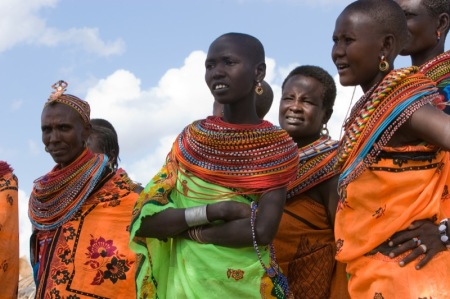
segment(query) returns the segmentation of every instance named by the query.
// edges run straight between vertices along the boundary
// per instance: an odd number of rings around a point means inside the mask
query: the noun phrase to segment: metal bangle
[[[207,205],[201,205],[203,206],[198,206],[187,208],[185,210],[185,220],[188,226],[188,227],[192,227],[206,224],[210,223],[207,217]]]

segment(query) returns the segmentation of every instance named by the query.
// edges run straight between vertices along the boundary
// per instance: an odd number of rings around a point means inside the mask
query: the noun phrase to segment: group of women
[[[211,116],[188,125],[175,140],[162,168],[143,189],[118,168],[118,140],[114,128],[101,120],[90,120],[89,103],[66,93],[67,83],[59,81],[44,107],[41,120],[43,144],[56,163],[51,171],[35,181],[28,211],[34,230],[31,240],[31,258],[37,290],[36,298],[131,298],[215,298],[450,298],[448,286],[450,279],[450,205],[449,184],[450,116],[445,113],[449,97],[450,63],[444,44],[449,29],[450,3],[446,0],[358,0],[348,5],[337,18],[333,34],[332,58],[343,86],[360,86],[365,93],[354,106],[345,124],[341,141],[330,140],[326,125],[332,114],[336,93],[335,83],[327,72],[316,66],[301,66],[292,70],[283,82],[279,110],[280,128],[260,118],[255,108],[255,97],[268,90],[262,83],[266,72],[264,48],[257,38],[243,33],[226,33],[210,44],[205,64],[205,80],[216,102],[222,105],[221,116]],[[17,231],[17,223],[8,219],[17,214],[17,179],[8,163],[0,162],[0,198],[3,207],[0,230],[0,245],[13,247],[10,258],[5,256],[0,269],[2,297],[12,298],[17,290],[16,268],[18,236],[9,233]],[[398,54],[411,56],[413,66],[395,70],[394,61]]]

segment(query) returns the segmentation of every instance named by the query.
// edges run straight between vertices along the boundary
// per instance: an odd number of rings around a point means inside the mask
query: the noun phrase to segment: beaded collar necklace
[[[429,61],[420,66],[419,71],[426,75],[426,76],[434,81],[438,82],[443,79],[442,77],[450,74],[450,50],[435,57]]]
[[[299,148],[298,149],[300,159],[300,163],[311,158],[320,154],[328,151],[337,147],[338,142],[330,139],[332,138],[326,134],[315,141],[303,147]]]
[[[223,186],[232,186],[239,189],[248,189],[248,193],[253,193],[257,190],[263,190],[267,191],[286,186],[295,174],[299,160],[296,145],[288,134],[283,130],[266,121],[256,125],[244,125],[230,124],[223,121],[218,117],[209,117],[204,120],[197,121],[185,128],[174,144],[173,150],[176,160],[187,170],[203,180]]]
[[[357,112],[353,113],[353,118],[346,122],[346,129],[345,134],[339,145],[337,156],[338,160],[335,166],[340,172],[339,183],[339,192],[342,200],[346,199],[346,186],[360,175],[370,165],[376,162],[383,147],[387,145],[399,128],[406,123],[413,113],[425,105],[434,101],[441,96],[436,91],[435,83],[418,71],[416,66],[391,71],[377,87],[374,91],[366,93],[362,99],[368,99]]]
[[[361,134],[373,113],[382,102],[391,95],[393,91],[397,91],[396,86],[406,77],[412,73],[417,73],[418,68],[414,66],[412,67],[391,71],[384,79],[381,83],[375,85],[367,92],[363,95],[352,110],[351,114],[344,124],[345,130],[345,134],[341,140],[338,150],[336,167],[339,168],[344,164],[358,141]]]
[[[310,144],[300,148],[298,150],[300,161],[296,178],[288,184],[287,200],[297,195],[306,191],[329,178],[337,174],[337,172],[334,166],[336,162],[335,153],[338,145],[338,141],[331,140],[330,136],[321,136],[319,139]]]
[[[66,167],[59,169],[58,165],[54,167],[52,171],[34,181],[34,186],[30,197],[29,212],[30,219],[34,227],[41,230],[52,230],[58,227],[70,219],[77,211],[88,197],[101,178],[108,161],[104,155],[100,155],[94,154],[86,149],[76,160]]]

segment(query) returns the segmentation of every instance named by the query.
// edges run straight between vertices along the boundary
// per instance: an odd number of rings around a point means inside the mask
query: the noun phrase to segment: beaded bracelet
[[[198,206],[187,208],[185,210],[185,220],[188,226],[188,227],[192,227],[206,224],[210,223],[207,217],[207,205],[200,205],[202,206]]]
[[[450,248],[450,239],[448,235],[447,236],[448,226],[448,219],[443,219],[440,223],[438,228],[440,235],[440,239],[443,244]]]

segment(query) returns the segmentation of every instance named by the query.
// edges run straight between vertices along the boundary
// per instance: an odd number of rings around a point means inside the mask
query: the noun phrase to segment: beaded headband
[[[59,81],[52,85],[52,88],[56,90],[51,93],[48,100],[45,105],[46,106],[50,104],[55,102],[64,104],[76,110],[81,116],[83,120],[88,125],[90,121],[90,106],[86,101],[82,100],[75,96],[68,94],[64,94],[68,85],[68,83],[60,79]]]

